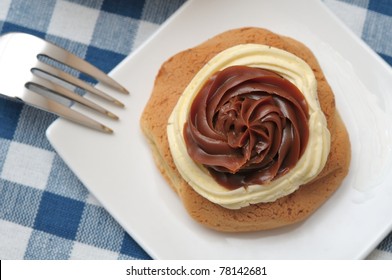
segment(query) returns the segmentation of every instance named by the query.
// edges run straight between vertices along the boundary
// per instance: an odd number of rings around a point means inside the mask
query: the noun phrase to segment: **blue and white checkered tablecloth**
[[[127,234],[86,189],[65,164],[49,143],[45,136],[45,129],[55,120],[55,116],[21,104],[0,98],[0,259],[149,259],[149,257],[137,243]],[[168,1],[146,0],[0,0],[0,35],[12,31],[21,31],[37,35],[59,44],[108,72],[151,35],[185,0],[172,0]],[[390,64],[392,64],[392,0],[324,0],[325,4],[355,32]],[[392,234],[390,234],[368,258],[374,259],[392,259]]]

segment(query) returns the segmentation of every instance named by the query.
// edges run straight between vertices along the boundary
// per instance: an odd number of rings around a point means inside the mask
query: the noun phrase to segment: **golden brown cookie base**
[[[312,213],[326,201],[339,186],[347,174],[351,157],[349,137],[345,127],[336,110],[334,96],[315,57],[309,49],[301,43],[293,39],[275,34],[267,30],[258,28],[242,28],[225,32],[210,39],[195,48],[189,49],[177,54],[163,64],[156,78],[152,94],[144,110],[141,120],[141,126],[151,146],[155,160],[159,169],[173,190],[177,192],[189,214],[197,221],[211,228],[221,231],[235,232],[252,231],[276,228],[302,221]],[[236,210],[226,209],[207,200],[196,193],[182,178],[176,168],[172,158],[166,133],[167,121],[182,92],[197,72],[216,54],[229,47],[244,43],[256,43],[268,45],[288,51],[304,59],[312,68],[318,82],[318,94],[321,107],[326,116],[331,136],[331,151],[326,166],[316,179],[309,183],[300,187],[296,192],[271,203],[260,203]]]

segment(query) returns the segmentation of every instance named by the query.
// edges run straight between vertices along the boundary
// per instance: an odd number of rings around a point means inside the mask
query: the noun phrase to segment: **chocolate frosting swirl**
[[[264,69],[245,66],[231,66],[213,75],[200,90],[192,103],[187,121],[184,126],[184,137],[190,157],[196,162],[205,166],[218,183],[230,189],[234,189],[254,184],[265,184],[286,173],[295,166],[305,149],[309,137],[308,118],[308,108],[305,98],[297,87],[274,72]]]

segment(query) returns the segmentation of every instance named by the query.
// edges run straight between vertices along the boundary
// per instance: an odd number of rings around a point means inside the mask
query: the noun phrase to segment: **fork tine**
[[[86,61],[71,53],[66,50],[51,43],[50,42],[42,52],[41,55],[46,56],[51,59],[55,60],[90,76],[101,82],[108,85],[124,94],[129,94],[128,90],[126,89],[102,71]]]
[[[44,91],[49,91],[50,93],[59,95],[71,101],[74,101],[111,118],[116,120],[120,119],[116,115],[95,103],[60,85],[42,77],[36,75],[31,83],[29,82],[25,85],[28,89],[33,90],[32,88],[42,89]],[[51,75],[48,72],[47,75]]]
[[[63,81],[70,84],[80,88],[84,90],[94,94],[120,107],[126,107],[123,103],[102,91],[77,78],[59,69],[45,63],[41,62],[36,63],[37,68],[32,68],[39,71]]]
[[[113,133],[113,130],[106,126],[68,107],[28,89],[25,90],[30,92],[26,93],[22,101],[27,104],[38,108],[55,114],[71,121],[99,131],[110,134]]]

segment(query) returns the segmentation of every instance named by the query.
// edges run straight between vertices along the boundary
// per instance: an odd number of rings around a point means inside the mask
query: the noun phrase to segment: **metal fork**
[[[121,93],[128,94],[126,89],[103,72],[91,64],[62,48],[35,36],[23,33],[9,33],[0,37],[0,94],[10,98],[16,99],[33,106],[55,114],[74,122],[106,133],[113,133],[112,129],[69,107],[64,101],[81,104],[112,119],[119,119],[116,115],[81,95],[76,93],[78,88],[98,96],[120,107],[125,107],[120,101],[76,77],[72,71],[85,74]],[[66,72],[70,69],[74,70]]]

